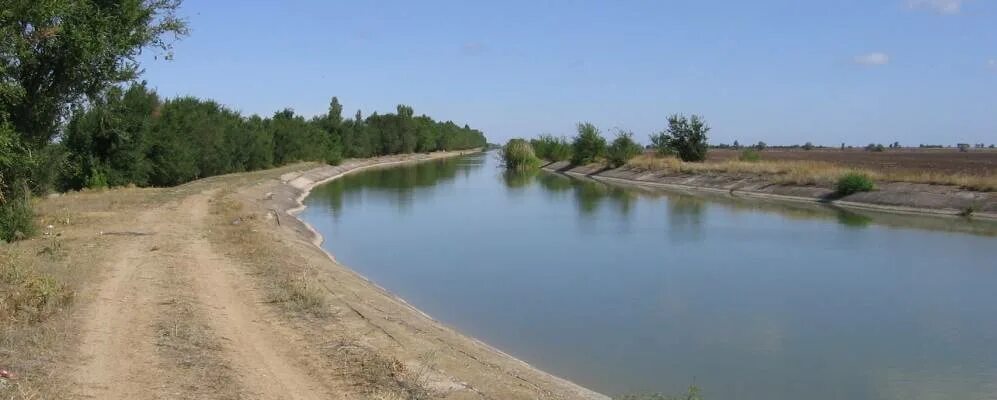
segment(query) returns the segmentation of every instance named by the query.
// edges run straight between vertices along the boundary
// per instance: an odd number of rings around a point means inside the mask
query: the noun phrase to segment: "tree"
[[[812,143],[808,141],[802,147],[803,150],[809,151],[814,149],[815,147]]]
[[[688,118],[680,114],[675,114],[668,118],[668,128],[664,131],[651,136],[652,142],[660,154],[669,150],[674,151],[684,161],[701,161],[705,160],[707,149],[707,134],[710,129],[701,116],[693,115]]]
[[[732,147],[735,149],[739,149],[740,147],[739,141],[735,140]]]
[[[572,145],[573,156],[571,162],[574,165],[582,165],[594,162],[605,154],[606,148],[606,141],[600,134],[598,129],[590,123],[577,123],[578,134],[574,139]]]
[[[143,48],[152,48],[164,52],[169,59],[173,40],[188,33],[186,23],[175,15],[181,0],[113,1],[71,0],[27,1],[3,0],[0,4],[0,72],[0,108],[7,111],[14,130],[23,136],[25,143],[35,148],[43,147],[54,137],[70,106],[86,98],[96,98],[107,86],[136,78],[140,72],[137,59]]]
[[[755,146],[756,149],[760,151],[761,151],[767,148],[767,144],[763,141],[759,141]]]
[[[627,162],[641,153],[642,147],[632,139],[633,133],[621,131],[614,140],[607,150],[607,158],[613,168],[617,168],[626,164]]]

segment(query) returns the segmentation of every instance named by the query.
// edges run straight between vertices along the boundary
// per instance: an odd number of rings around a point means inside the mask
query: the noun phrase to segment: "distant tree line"
[[[188,34],[186,22],[175,14],[182,1],[51,0],[4,2],[0,16],[0,242],[29,237],[34,230],[31,196],[57,190],[126,185],[167,186],[218,174],[267,168],[297,161],[339,162],[345,157],[365,157],[413,152],[463,149],[485,146],[486,140],[480,131],[450,122],[438,122],[427,116],[416,116],[411,107],[399,105],[395,113],[343,119],[340,102],[334,97],[326,114],[307,119],[286,108],[269,117],[244,116],[213,101],[189,97],[162,99],[144,83],[135,83],[142,72],[137,60],[143,50],[156,51],[167,58],[172,57],[172,41]]]
[[[450,122],[437,122],[426,116],[415,116],[411,107],[400,105],[396,114],[374,114],[364,119],[357,113],[355,119],[343,119],[339,100],[334,97],[326,114],[306,119],[288,108],[266,118],[254,115],[247,118],[213,101],[187,97],[163,100],[142,82],[127,88],[113,87],[95,98],[89,107],[75,111],[66,127],[63,144],[66,154],[65,171],[59,177],[58,190],[127,185],[148,186],[170,186],[213,175],[269,168],[299,161],[314,161],[337,164],[345,157],[367,157],[390,154],[465,149],[484,146],[486,142],[482,132]]]
[[[528,169],[539,164],[534,158],[550,161],[570,161],[571,165],[584,165],[599,162],[603,162],[614,168],[622,166],[643,152],[644,147],[634,140],[632,132],[619,130],[613,142],[607,142],[597,127],[590,123],[584,122],[576,124],[577,135],[570,139],[544,134],[528,142],[519,138],[510,139],[504,148],[502,155],[507,168],[514,170]],[[707,134],[710,128],[701,116],[695,115],[689,117],[679,114],[668,116],[668,127],[663,131],[650,135],[651,147],[658,156],[676,156],[685,161],[697,162],[705,160],[709,148]]]

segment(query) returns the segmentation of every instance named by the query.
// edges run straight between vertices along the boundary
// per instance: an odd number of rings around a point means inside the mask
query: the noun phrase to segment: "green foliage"
[[[663,157],[668,156],[672,156],[676,154],[675,149],[671,145],[670,138],[667,134],[663,133],[653,134],[650,136],[651,146],[655,151],[656,155]]]
[[[845,196],[856,193],[870,191],[874,189],[874,184],[871,178],[866,174],[858,172],[849,172],[840,177],[835,186],[836,194],[840,196]]]
[[[21,189],[16,189],[8,191],[0,201],[0,241],[5,241],[10,242],[23,239],[33,235],[36,229],[34,222],[34,215],[31,206],[30,196],[27,190]]]
[[[668,128],[664,131],[651,136],[652,145],[657,149],[658,153],[664,155],[673,151],[684,161],[703,161],[706,157],[707,147],[707,134],[710,129],[701,116],[693,115],[688,118],[684,115],[676,114],[668,118]]]
[[[885,151],[885,147],[881,144],[870,143],[870,144],[865,147],[865,150],[873,152],[883,152]]]
[[[816,147],[810,142],[806,142],[802,147],[803,150],[805,150],[809,151],[814,149]]]
[[[760,161],[761,157],[759,151],[749,148],[741,151],[738,157],[739,161],[752,162]]]
[[[608,148],[607,151],[607,158],[611,167],[616,168],[623,166],[630,160],[640,154],[643,150],[642,146],[635,142],[632,138],[633,134],[630,132],[620,132]]]
[[[503,148],[501,155],[502,159],[507,170],[520,171],[526,171],[535,169],[539,166],[540,161],[536,156],[529,142],[523,139],[517,138],[509,140]]]
[[[3,1],[0,15],[0,109],[7,111],[16,131],[23,135],[25,144],[36,149],[45,146],[58,132],[60,122],[71,106],[88,97],[94,97],[110,85],[136,78],[140,71],[136,60],[145,47],[170,54],[172,39],[187,34],[186,22],[175,16],[180,0],[112,1],[47,0],[43,1]]]
[[[29,182],[35,167],[35,160],[30,152],[21,144],[19,136],[15,134],[11,125],[2,119],[0,114],[0,240],[8,242],[25,238],[33,234],[35,229],[31,207]]]
[[[140,186],[170,186],[213,175],[260,169],[300,161],[316,161],[337,165],[345,156],[362,157],[418,151],[428,152],[444,149],[464,149],[483,146],[486,142],[483,134],[466,126],[462,128],[451,122],[438,123],[426,116],[414,117],[411,107],[398,106],[399,114],[372,115],[366,120],[343,120],[339,100],[333,97],[328,113],[308,120],[288,109],[276,113],[272,118],[244,117],[212,101],[186,97],[163,101],[142,82],[127,89],[112,88],[101,95],[86,109],[78,109],[67,125],[64,143],[68,156],[61,182],[62,189],[77,189],[85,187],[111,187],[132,184]]]
[[[574,165],[583,165],[595,162],[600,158],[604,156],[606,151],[606,140],[601,136],[599,131],[595,126],[590,123],[579,123],[577,126],[578,135],[573,139],[572,146],[572,154],[571,163]]]
[[[767,144],[763,141],[759,141],[755,146],[756,149],[760,151],[764,150],[767,148]]]
[[[530,143],[538,157],[542,159],[554,162],[559,161],[563,161],[571,159],[572,153],[572,146],[566,138],[562,137],[557,137],[547,134],[542,134],[538,138],[530,140]]]

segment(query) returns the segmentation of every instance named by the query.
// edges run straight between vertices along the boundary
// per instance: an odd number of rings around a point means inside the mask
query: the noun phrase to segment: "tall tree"
[[[188,33],[186,22],[175,15],[181,0],[0,0],[0,108],[7,111],[15,130],[25,138],[25,142],[36,148],[42,147],[54,137],[70,106],[86,98],[94,98],[110,85],[136,78],[140,73],[137,57],[145,47],[162,51],[165,57],[171,57],[172,41]]]

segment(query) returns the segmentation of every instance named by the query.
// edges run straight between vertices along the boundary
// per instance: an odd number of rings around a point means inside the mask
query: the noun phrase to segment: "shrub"
[[[609,147],[607,151],[607,158],[611,167],[616,168],[623,166],[630,160],[638,155],[642,152],[642,147],[632,139],[632,133],[628,132],[620,132]]]
[[[881,144],[875,144],[871,143],[865,147],[865,150],[875,152],[881,152],[885,151],[885,147]]]
[[[760,151],[764,150],[767,148],[767,144],[763,141],[759,141],[755,146],[756,149]]]
[[[34,216],[31,205],[30,198],[22,194],[18,194],[5,199],[0,199],[0,240],[10,242],[23,239],[33,235],[35,233]]]
[[[754,149],[749,148],[741,151],[738,157],[739,161],[751,162],[755,162],[761,159],[760,153]]]
[[[840,177],[835,186],[836,193],[841,196],[845,196],[860,192],[865,192],[873,190],[874,186],[872,179],[867,174],[858,172],[849,172]]]
[[[523,139],[515,138],[509,140],[503,148],[501,155],[506,168],[510,170],[522,171],[534,169],[539,166],[539,161],[529,143]]]
[[[708,147],[707,142],[707,134],[710,128],[702,117],[694,115],[688,118],[683,115],[678,114],[668,117],[668,128],[664,131],[652,136],[651,140],[658,153],[663,155],[670,151],[674,151],[684,161],[701,161],[705,160]]]
[[[814,149],[816,147],[810,142],[806,142],[802,147],[803,150],[809,151]]]
[[[600,134],[598,129],[590,123],[579,123],[577,126],[578,134],[574,139],[572,145],[572,151],[573,153],[571,161],[572,165],[582,165],[594,162],[599,158],[605,156],[606,146],[606,141]]]
[[[531,140],[530,143],[534,151],[536,156],[542,159],[550,161],[562,161],[569,160],[572,155],[571,145],[566,138],[553,136],[548,134],[544,134],[535,139]]]

